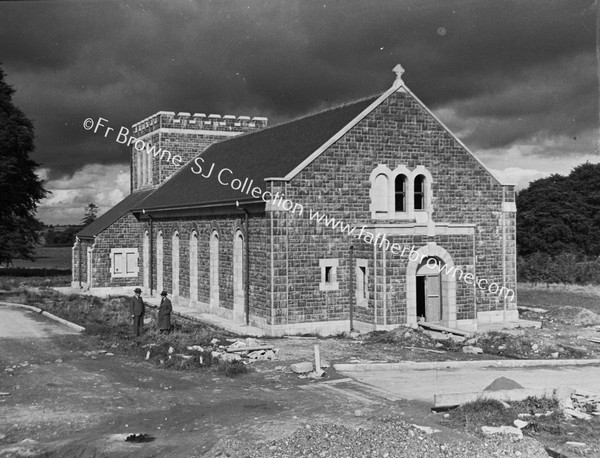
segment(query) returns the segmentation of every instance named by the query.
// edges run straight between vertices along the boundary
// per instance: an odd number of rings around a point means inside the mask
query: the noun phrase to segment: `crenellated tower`
[[[192,115],[186,112],[177,113],[161,111],[133,125],[132,135],[145,143],[145,149],[140,151],[131,145],[131,191],[156,188],[180,168],[168,158],[177,155],[182,156],[182,165],[197,156],[212,144],[240,134],[256,131],[267,127],[268,119],[264,117],[255,117],[212,114],[196,113]]]

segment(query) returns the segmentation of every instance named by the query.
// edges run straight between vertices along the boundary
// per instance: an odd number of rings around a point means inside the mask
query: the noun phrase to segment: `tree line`
[[[518,277],[520,281],[526,281],[550,283],[561,283],[600,284],[600,164],[585,163],[575,167],[567,177],[556,174],[534,181],[526,188],[516,194],[517,218]]]

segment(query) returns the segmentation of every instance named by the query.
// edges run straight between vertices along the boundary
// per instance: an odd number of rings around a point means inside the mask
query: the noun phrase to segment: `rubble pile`
[[[441,347],[442,345],[428,333],[419,328],[415,329],[406,327],[401,327],[388,331],[372,331],[366,335],[366,339],[371,343],[392,343],[404,346],[413,347],[428,348],[433,349]]]
[[[198,345],[188,346],[186,350],[201,353],[210,352],[211,357],[224,361],[241,361],[245,363],[249,363],[262,360],[275,360],[279,352],[279,349],[251,337],[244,339],[225,339],[221,340],[215,339],[211,340],[211,345],[202,347]],[[184,357],[189,355],[179,355]]]
[[[564,416],[569,419],[573,418],[589,420],[594,416],[600,416],[600,394],[595,394],[587,392],[575,391],[570,397],[562,401]]]
[[[256,361],[277,359],[279,349],[253,338],[241,339],[215,339],[211,340],[209,344],[199,345],[188,345],[185,349],[172,347],[166,342],[160,345],[153,343],[147,344],[142,347],[146,352],[144,356],[146,360],[158,358],[160,364],[170,364],[185,361],[188,365],[204,367],[209,366],[216,360],[220,361],[237,362],[248,364]]]
[[[564,306],[552,309],[544,315],[544,321],[550,323],[560,323],[586,327],[600,325],[600,315],[590,310],[584,308],[571,306]]]
[[[537,359],[580,358],[586,356],[585,348],[583,349],[562,344],[557,344],[555,339],[539,337],[536,341],[528,337],[495,331],[477,336],[477,343],[484,353],[496,355],[508,358],[521,359]]]

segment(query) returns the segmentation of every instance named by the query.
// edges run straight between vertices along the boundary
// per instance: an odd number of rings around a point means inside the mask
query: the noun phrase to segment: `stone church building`
[[[268,128],[266,118],[159,112],[133,125],[132,135],[139,140],[131,148],[131,194],[79,233],[73,248],[73,287],[89,288],[142,287],[145,295],[156,295],[165,288],[173,297],[174,307],[190,308],[261,328],[272,335],[314,332],[326,334],[349,330],[387,329],[423,321],[474,331],[480,323],[518,320],[516,308],[516,215],[514,186],[501,183],[436,117],[404,84],[399,65],[395,82],[386,92]],[[171,160],[180,155],[181,165]],[[373,242],[363,234],[377,236]]]

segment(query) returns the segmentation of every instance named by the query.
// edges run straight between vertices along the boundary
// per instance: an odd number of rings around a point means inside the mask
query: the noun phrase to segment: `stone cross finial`
[[[393,72],[397,74],[396,79],[394,84],[397,85],[402,85],[403,83],[402,76],[405,70],[404,69],[400,64],[398,64],[393,68]]]

